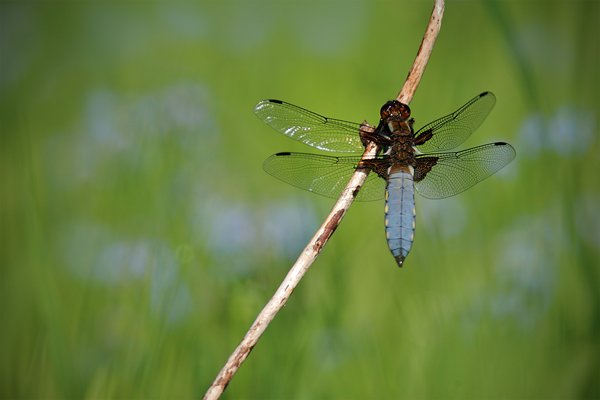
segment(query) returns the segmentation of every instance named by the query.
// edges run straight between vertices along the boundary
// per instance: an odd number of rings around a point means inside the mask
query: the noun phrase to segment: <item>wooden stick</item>
[[[435,0],[431,16],[412,67],[403,86],[396,99],[402,103],[409,104],[419,84],[430,57],[435,42],[440,30],[444,11],[444,0]]]
[[[209,400],[218,399],[277,313],[286,303],[293,291],[336,229],[355,198],[369,173],[368,169],[357,169],[351,178],[329,215],[302,252],[273,296],[258,315],[241,342],[233,352],[205,394],[204,399]],[[423,74],[440,28],[444,9],[444,0],[435,0],[433,11],[423,39],[412,68],[402,89],[397,98],[401,102],[408,104],[412,98]],[[372,158],[376,155],[377,149],[376,144],[371,142],[367,146],[362,158]]]

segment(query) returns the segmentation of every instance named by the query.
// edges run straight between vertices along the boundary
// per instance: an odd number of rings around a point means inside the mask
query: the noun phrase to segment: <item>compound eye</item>
[[[397,109],[400,104],[402,104],[395,100],[392,100],[387,102],[381,107],[380,111],[380,115],[382,119],[386,119],[393,115],[397,114]]]
[[[399,114],[404,120],[408,120],[410,117],[411,111],[408,105],[401,103],[400,104],[399,110]]]
[[[410,110],[409,106],[396,100],[392,100],[385,103],[382,107],[380,111],[381,118],[385,120],[390,117],[395,116],[402,118],[403,120],[407,120],[410,116]]]

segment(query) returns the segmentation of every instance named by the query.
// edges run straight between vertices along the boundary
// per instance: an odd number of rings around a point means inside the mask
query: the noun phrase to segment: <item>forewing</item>
[[[254,109],[255,114],[268,125],[287,136],[303,143],[321,150],[337,152],[360,152],[365,151],[359,135],[360,124],[342,120],[325,117],[295,105],[278,100],[263,100],[256,105]]]
[[[463,143],[483,122],[493,107],[496,100],[494,94],[490,92],[484,92],[477,96],[455,111],[426,125],[418,130],[415,135],[417,144],[421,140],[426,140],[424,143],[418,146],[419,151],[426,153],[431,152],[443,151],[452,149]]]
[[[430,154],[417,156],[414,179],[417,192],[426,198],[437,199],[453,196],[466,190],[501,169],[513,160],[516,154],[514,149],[510,144],[502,142],[496,142],[456,152]]]
[[[284,152],[275,154],[266,159],[263,165],[264,170],[271,175],[287,183],[302,189],[328,197],[337,198],[346,186],[360,161],[360,157],[337,157],[313,154]],[[386,182],[375,173],[371,171],[355,199],[359,201],[371,201],[383,198]]]

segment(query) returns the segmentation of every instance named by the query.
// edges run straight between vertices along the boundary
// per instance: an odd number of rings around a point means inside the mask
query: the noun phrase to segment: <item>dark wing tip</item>
[[[493,144],[496,146],[502,146],[508,148],[506,149],[512,151],[513,155],[513,158],[516,157],[516,151],[514,147],[508,143],[506,142],[494,142]]]
[[[514,150],[514,147],[510,144],[506,142],[494,142],[493,145],[498,146],[505,146]]]
[[[490,91],[485,91],[481,93],[480,93],[479,97],[490,96],[491,96],[495,97],[494,93]]]
[[[489,91],[485,91],[481,93],[476,98],[476,99],[480,99],[484,97],[488,97],[491,99],[495,102],[496,97],[493,92]]]
[[[266,100],[262,100],[257,103],[254,108],[254,112],[257,113],[261,112],[265,107],[267,105],[272,103],[279,104],[283,104],[283,101],[274,99],[264,99]]]
[[[291,152],[281,152],[274,154],[274,156],[290,156],[291,154]]]

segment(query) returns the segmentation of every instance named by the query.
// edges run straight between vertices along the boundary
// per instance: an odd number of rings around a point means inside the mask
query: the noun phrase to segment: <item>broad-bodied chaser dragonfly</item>
[[[484,92],[469,101],[457,110],[426,125],[415,132],[409,106],[395,100],[389,101],[381,107],[378,127],[326,117],[280,100],[265,100],[258,103],[254,110],[257,116],[274,129],[293,139],[321,150],[335,152],[362,152],[368,141],[374,141],[378,146],[377,156],[365,160],[358,156],[341,157],[313,154],[288,152],[277,153],[266,159],[263,165],[266,172],[291,185],[328,197],[337,197],[345,187],[351,175],[358,169],[367,169],[371,171],[363,186],[356,196],[356,200],[369,201],[385,198],[385,228],[388,245],[398,265],[402,266],[412,246],[416,219],[414,191],[427,198],[438,199],[456,195],[495,173],[513,160],[516,153],[510,144],[503,142],[491,143],[455,152],[444,152],[460,145],[480,126],[495,104],[495,96],[490,92]]]

